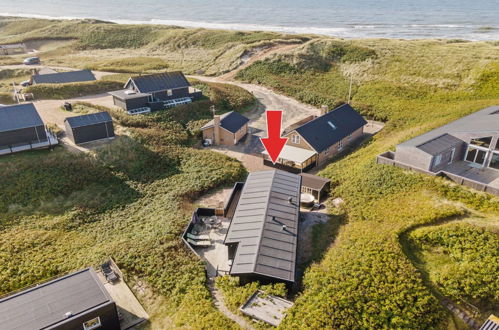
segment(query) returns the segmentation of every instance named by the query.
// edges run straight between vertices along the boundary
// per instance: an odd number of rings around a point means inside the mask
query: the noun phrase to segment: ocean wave
[[[499,40],[499,31],[494,27],[489,27],[486,29],[480,29],[481,25],[459,24],[381,24],[376,23],[370,24],[358,24],[351,23],[341,27],[297,26],[271,25],[260,24],[215,22],[183,20],[163,19],[137,20],[105,18],[101,17],[93,17],[96,19],[122,24],[146,24],[178,26],[184,27],[228,30],[251,31],[264,31],[294,34],[314,34],[331,36],[345,38],[372,38],[413,39],[435,38],[444,39],[490,40]],[[84,19],[89,17],[63,16],[54,16],[24,13],[0,13],[0,16],[13,16],[30,18],[49,19],[61,19],[65,20],[78,19]]]

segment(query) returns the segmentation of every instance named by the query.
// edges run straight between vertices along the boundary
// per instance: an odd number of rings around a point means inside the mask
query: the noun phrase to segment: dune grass
[[[52,43],[57,40],[72,42],[63,44],[58,48],[43,51],[39,54],[43,62],[47,64],[82,68],[87,67],[95,69],[117,72],[150,72],[163,69],[182,70],[188,73],[203,72],[213,75],[228,71],[239,65],[242,54],[251,49],[285,43],[301,43],[310,37],[287,35],[271,32],[246,32],[182,28],[169,26],[143,25],[124,25],[92,20],[76,20],[56,21],[20,18],[0,18],[0,24],[4,25],[0,38],[6,42],[33,42],[43,40]],[[38,48],[44,44],[38,42]]]
[[[239,66],[241,54],[249,49],[280,43],[301,43],[296,49],[253,64],[238,74],[239,79],[265,85],[310,104],[335,106],[348,99],[349,84],[352,80],[352,104],[366,116],[387,122],[385,128],[359,149],[331,164],[319,174],[333,180],[333,197],[341,197],[345,202],[339,210],[330,208],[347,219],[330,249],[306,271],[301,292],[281,327],[286,329],[305,328],[447,328],[452,321],[401,247],[400,236],[414,226],[456,219],[470,212],[478,212],[491,220],[499,214],[499,199],[435,178],[375,164],[375,156],[403,141],[484,107],[499,104],[499,44],[495,42],[466,42],[458,40],[343,40],[314,36],[303,37],[261,32],[244,33],[154,26],[140,27],[115,25],[91,20],[57,22],[23,19],[10,23],[0,38],[7,40],[33,40],[45,36],[74,41],[74,46],[42,53],[42,60],[62,65],[115,64],[117,69],[132,72],[135,64],[153,69],[159,58],[167,64],[169,70],[180,69],[188,73],[200,71],[214,76]],[[4,292],[52,275],[98,262],[110,253],[128,273],[145,281],[162,301],[163,310],[154,318],[167,327],[189,327],[228,328],[234,326],[215,311],[205,287],[202,265],[182,249],[177,238],[188,217],[190,199],[206,190],[242,177],[244,171],[239,163],[216,154],[190,149],[199,122],[210,117],[207,108],[213,101],[203,100],[182,108],[182,113],[168,112],[132,117],[110,109],[118,123],[130,130],[134,141],[116,145],[122,154],[120,158],[104,148],[96,159],[82,161],[97,162],[112,184],[106,188],[122,190],[131,200],[124,205],[111,203],[100,209],[98,201],[106,199],[108,191],[84,175],[99,193],[94,205],[81,198],[87,191],[47,200],[32,200],[33,196],[22,196],[7,186],[15,204],[5,201],[4,230],[0,241],[7,253],[0,262],[7,265],[0,277]],[[222,96],[218,105],[222,107],[231,94],[232,104],[244,104],[245,94],[212,86],[204,87],[208,95],[216,90]],[[233,308],[243,299],[247,289],[232,283],[220,283]],[[35,206],[35,211],[22,214],[24,200]],[[56,214],[55,204],[72,208],[63,214]],[[28,177],[9,172],[9,178],[30,181]],[[445,284],[441,290],[452,296],[454,288]],[[56,193],[65,187],[47,187],[43,188]],[[458,283],[462,276],[449,277],[449,283]],[[477,304],[488,305],[488,300],[479,296]],[[474,238],[474,233],[463,231],[465,239]],[[47,176],[44,182],[60,182]],[[128,63],[121,62],[127,57],[136,58]],[[71,159],[56,163],[64,167]],[[493,278],[488,288],[498,285]],[[152,56],[151,61],[135,59]],[[57,169],[66,177],[66,170]]]
[[[348,99],[348,82],[352,78],[352,104],[366,116],[387,122],[384,130],[358,150],[328,166],[320,174],[332,179],[335,187],[331,195],[346,200],[343,208],[349,223],[341,228],[335,244],[324,256],[322,261],[311,266],[304,278],[304,289],[281,327],[321,328],[325,327],[342,328],[444,328],[452,322],[401,248],[398,236],[414,224],[430,223],[459,216],[469,209],[482,212],[490,218],[499,213],[499,199],[437,179],[373,163],[376,155],[392,148],[398,143],[484,107],[499,104],[499,71],[497,67],[499,56],[496,46],[485,43],[430,41],[360,40],[346,43],[346,47],[353,45],[370,49],[376,54],[357,61],[345,60],[341,58],[326,58],[326,49],[338,41],[320,42],[312,41],[300,47],[290,54],[278,55],[271,59],[256,63],[240,72],[238,78],[247,81],[261,83],[310,104],[334,106]],[[329,61],[328,65],[317,66],[314,62]],[[454,280],[458,281],[458,275],[447,274]]]
[[[112,256],[125,272],[129,285],[141,283],[139,298],[152,317],[146,328],[212,328],[237,329],[234,324],[215,309],[206,286],[203,266],[178,239],[193,210],[188,203],[205,191],[243,179],[246,173],[239,162],[220,154],[191,148],[192,138],[184,125],[167,111],[131,117],[116,109],[109,109],[89,104],[77,104],[78,110],[85,112],[108,110],[126,135],[118,136],[112,143],[99,148],[89,155],[71,153],[60,146],[53,151],[30,152],[0,158],[1,167],[0,178],[0,218],[0,265],[0,294],[84,267],[99,265],[107,256]],[[204,105],[207,112],[212,103],[208,98]],[[230,98],[231,90],[224,90],[226,96]]]
[[[27,87],[24,91],[26,93],[33,93],[34,97],[38,99],[60,99],[60,100],[84,96],[98,94],[121,89],[123,88],[123,83],[119,81],[103,80],[97,80],[95,81],[59,84],[38,84]]]

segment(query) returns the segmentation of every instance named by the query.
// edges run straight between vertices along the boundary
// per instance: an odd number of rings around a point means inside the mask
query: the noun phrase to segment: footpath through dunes
[[[300,120],[311,115],[319,115],[321,110],[313,106],[302,103],[293,98],[277,93],[263,86],[233,81],[228,81],[221,77],[210,77],[195,75],[191,75],[188,77],[207,82],[231,84],[245,89],[253,94],[257,100],[257,105],[255,109],[244,114],[250,119],[249,125],[253,130],[253,134],[259,136],[266,136],[266,119],[264,114],[266,110],[284,110],[282,122],[283,129]]]
[[[279,44],[274,46],[268,47],[258,47],[251,50],[247,52],[240,57],[241,64],[235,69],[221,75],[218,77],[224,80],[233,80],[238,72],[248,67],[257,61],[262,60],[276,54],[287,52],[291,51],[302,45],[302,43],[295,43],[293,44]]]

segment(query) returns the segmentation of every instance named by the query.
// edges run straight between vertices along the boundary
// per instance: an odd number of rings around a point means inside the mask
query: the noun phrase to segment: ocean
[[[320,34],[345,38],[397,38],[410,39],[433,38],[479,40],[499,40],[499,0],[320,0],[209,0],[195,0],[183,1],[161,0],[28,0],[20,1],[0,0],[0,15],[48,18],[92,18],[122,23],[159,24],[237,30],[252,30]]]

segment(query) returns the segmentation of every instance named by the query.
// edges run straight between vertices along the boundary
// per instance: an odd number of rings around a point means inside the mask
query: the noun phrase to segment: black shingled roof
[[[65,119],[69,124],[72,128],[87,126],[102,123],[108,122],[112,122],[112,119],[108,112],[98,112],[100,113],[96,113],[84,115],[73,117],[69,117]]]
[[[231,132],[231,133],[235,133],[249,121],[250,120],[246,117],[236,112],[232,111],[221,115],[221,121],[220,123],[223,128]],[[202,127],[202,129],[205,129],[213,126],[214,124],[213,120],[212,120]]]
[[[112,302],[112,299],[99,280],[95,271],[91,268],[87,268],[25,290],[13,295],[0,299],[0,317],[2,329],[45,329],[55,325],[66,320],[65,313],[71,312],[73,316],[79,316],[91,309]]]
[[[183,73],[179,71],[174,72],[170,72],[134,77],[130,78],[133,82],[137,88],[139,92],[143,93],[147,93],[179,88],[191,86],[190,85]]]
[[[0,107],[0,132],[4,132],[9,131],[31,127],[44,126],[44,124],[35,107],[31,102],[27,104],[22,104],[7,106]]]
[[[92,72],[89,70],[82,70],[80,71],[75,71],[55,73],[47,74],[43,74],[33,75],[33,82],[37,84],[46,83],[56,84],[61,83],[83,82],[88,81],[95,81],[96,79]]]
[[[349,104],[345,104],[295,129],[306,141],[310,146],[318,152],[321,152],[343,139],[356,130],[367,124],[366,120],[354,109]],[[333,124],[335,128],[332,127]]]

